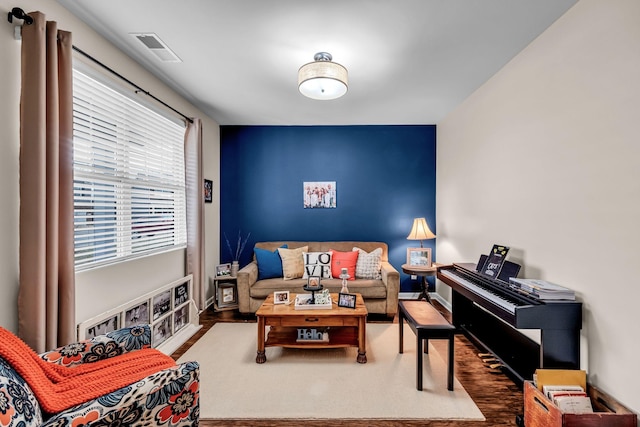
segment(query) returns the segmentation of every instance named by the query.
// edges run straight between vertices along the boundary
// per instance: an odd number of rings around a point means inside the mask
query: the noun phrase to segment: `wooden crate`
[[[539,390],[528,380],[524,385],[524,419],[525,427],[637,427],[637,415],[626,408],[614,399],[603,392],[592,386],[588,385],[587,392],[591,399],[594,413],[582,414],[575,414],[563,413]]]

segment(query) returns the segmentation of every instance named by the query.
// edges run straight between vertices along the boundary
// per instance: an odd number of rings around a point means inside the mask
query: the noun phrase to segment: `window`
[[[185,187],[183,142],[185,126],[177,124],[132,99],[75,69],[74,74],[74,223],[75,265],[77,270],[185,246],[186,242]]]

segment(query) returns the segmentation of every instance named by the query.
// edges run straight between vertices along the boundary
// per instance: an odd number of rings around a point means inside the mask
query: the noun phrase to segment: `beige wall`
[[[581,0],[570,10],[438,125],[437,196],[437,254],[439,262],[465,261],[474,262],[495,243],[510,245],[513,252],[510,258],[523,263],[522,277],[542,278],[574,289],[584,304],[583,334],[586,342],[583,364],[591,381],[636,411],[640,411],[637,365],[640,342],[637,328],[640,294],[638,261],[640,236],[640,140],[637,133],[640,120],[640,3],[636,0]],[[440,283],[437,290],[448,299],[450,290]]]
[[[2,144],[2,154],[0,158],[0,197],[1,202],[0,241],[0,325],[13,331],[17,329],[18,256],[19,166],[19,104],[20,82],[20,54],[21,42],[13,39],[13,26],[6,22],[0,26],[0,122]],[[219,126],[147,72],[55,2],[45,2],[34,0],[0,0],[0,11],[5,18],[12,7],[20,7],[27,11],[39,10],[47,15],[47,19],[58,21],[58,27],[72,32],[74,44],[188,116],[200,117],[203,121],[204,137],[204,176],[214,181],[214,203],[205,205],[206,249],[205,265],[207,276],[214,276],[219,257]],[[135,296],[141,295],[184,275],[184,251],[180,250],[110,267],[104,267],[77,274],[77,305],[76,314],[78,323],[122,303]]]

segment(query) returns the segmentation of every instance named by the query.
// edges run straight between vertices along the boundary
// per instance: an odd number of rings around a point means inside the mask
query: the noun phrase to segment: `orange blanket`
[[[142,349],[111,358],[74,367],[63,367],[44,360],[19,338],[0,326],[0,357],[4,358],[24,379],[33,391],[43,410],[48,413],[55,413],[96,398],[138,381],[161,370],[177,366],[173,359],[154,349]]]

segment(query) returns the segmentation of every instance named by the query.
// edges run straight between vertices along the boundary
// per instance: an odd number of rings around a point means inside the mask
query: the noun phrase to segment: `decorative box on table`
[[[324,303],[319,303],[318,298],[320,294],[316,295],[316,302],[312,304],[312,303],[307,302],[312,300],[312,294],[298,294],[295,299],[295,307],[294,305],[295,310],[323,309],[332,309],[332,302],[329,297],[328,302]]]

